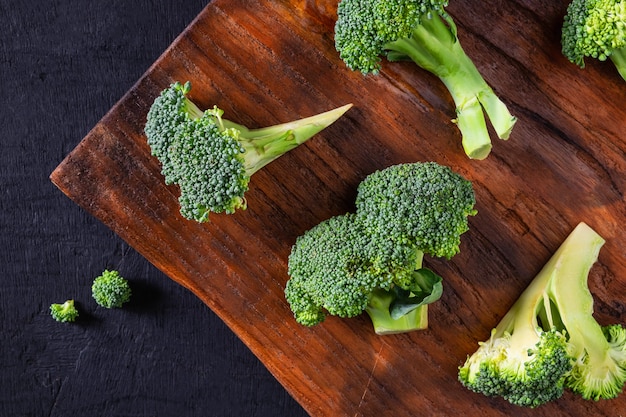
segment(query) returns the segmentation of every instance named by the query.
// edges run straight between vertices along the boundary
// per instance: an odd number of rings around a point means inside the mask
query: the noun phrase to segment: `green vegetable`
[[[585,223],[580,223],[573,231],[493,330],[489,339],[479,344],[478,348],[459,369],[459,380],[469,389],[488,396],[500,396],[512,403],[521,406],[534,407],[558,399],[566,387],[588,399],[598,400],[614,398],[620,393],[626,380],[626,329],[619,325],[601,326],[593,316],[593,298],[588,287],[588,275],[605,240]]]
[[[78,311],[75,306],[74,300],[70,299],[61,304],[54,303],[50,305],[50,313],[53,319],[59,322],[74,322],[79,315]]]
[[[449,258],[457,253],[461,234],[467,230],[467,216],[475,214],[473,207],[475,200],[471,183],[449,169],[434,163],[413,163],[393,166],[369,175],[359,186],[356,212],[336,216],[321,222],[298,237],[289,256],[288,271],[290,277],[285,287],[285,295],[297,322],[309,327],[324,321],[327,314],[348,318],[367,312],[377,334],[401,333],[426,328],[428,324],[427,305],[439,299],[443,289],[441,277],[423,266],[423,254]]]
[[[112,270],[114,271],[105,270],[102,274],[94,279],[92,286],[92,295],[97,304],[106,308],[119,308],[130,300],[131,294],[131,289],[127,280],[120,275],[118,271]]]
[[[457,37],[457,31],[454,20],[445,12],[448,1],[376,0],[342,0],[338,6],[338,17],[335,27],[335,47],[350,70],[357,70],[365,74],[378,74],[382,55],[391,61],[410,60],[422,68],[434,74],[445,84],[455,103],[457,116],[455,121],[461,133],[464,151],[470,158],[483,159],[490,153],[492,146],[483,111],[487,114],[499,138],[508,139],[516,119],[483,78],[472,61],[466,54]]]
[[[351,104],[307,118],[264,128],[251,129],[223,118],[223,111],[216,107],[206,111],[200,110],[188,97],[191,87],[189,81],[185,84],[174,83],[157,97],[148,113],[145,131],[152,154],[160,161],[166,184],[178,184],[180,191],[180,211],[185,218],[203,222],[209,221],[209,213],[232,213],[238,209],[245,209],[247,205],[244,195],[248,188],[250,177],[264,166],[303,143],[337,120],[350,108]]]
[[[622,78],[626,81],[626,0],[573,0],[569,5],[564,20],[562,30],[562,52],[571,62],[583,68],[585,67],[584,58],[589,57],[603,61],[610,59],[616,67]]]

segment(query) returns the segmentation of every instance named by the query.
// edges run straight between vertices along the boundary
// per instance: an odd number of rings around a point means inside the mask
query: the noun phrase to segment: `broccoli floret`
[[[462,142],[465,153],[472,159],[484,159],[490,153],[492,146],[483,111],[487,114],[498,136],[502,139],[508,139],[516,119],[484,79],[472,61],[466,54],[458,40],[455,23],[445,10],[449,1],[379,0],[342,0],[337,7],[338,18],[335,25],[335,47],[348,68],[367,74],[377,74],[381,66],[381,57],[386,57],[389,61],[410,60],[438,77],[448,89],[455,103],[457,116],[455,120],[462,135]]]
[[[114,271],[105,270],[102,274],[94,279],[92,286],[92,295],[97,304],[106,308],[119,308],[130,300],[131,294],[131,289],[127,280],[120,275],[118,271],[112,270]]]
[[[392,239],[398,247],[408,246],[432,256],[450,258],[459,252],[460,236],[468,230],[468,217],[478,213],[474,208],[476,201],[471,182],[448,167],[432,162],[417,162],[394,165],[373,173],[364,179],[358,186],[356,201],[357,213],[371,234],[380,240],[385,239]]]
[[[558,399],[566,387],[588,399],[613,398],[619,394],[626,379],[626,331],[621,325],[601,326],[593,316],[593,299],[588,287],[588,275],[605,240],[585,223],[580,223],[573,231],[493,330],[489,339],[485,342],[479,343],[479,347],[459,369],[459,381],[470,390],[490,396],[500,396],[516,405],[534,407]]]
[[[562,30],[562,52],[571,62],[583,68],[585,67],[584,58],[589,57],[603,61],[610,59],[616,67],[622,78],[626,81],[626,0],[573,0],[569,5],[564,20]]]
[[[59,322],[74,322],[79,314],[73,299],[70,299],[61,304],[56,303],[50,304],[50,313],[53,319]]]
[[[475,201],[471,183],[449,169],[434,163],[413,163],[396,165],[369,175],[359,186],[355,213],[349,213],[326,220],[306,232],[296,240],[289,258],[289,280],[286,287],[286,297],[298,322],[311,326],[323,321],[326,313],[342,317],[353,317],[365,311],[369,315],[377,334],[391,334],[427,328],[428,322],[428,305],[440,298],[443,289],[441,277],[423,266],[424,254],[449,258],[457,253],[461,234],[467,230],[467,216],[475,214],[473,207]]]
[[[391,241],[378,241],[370,237],[354,213],[348,213],[325,220],[297,238],[289,257],[289,278],[284,293],[298,323],[308,326],[313,326],[323,321],[328,314],[346,318],[356,316],[365,311],[370,315],[376,334],[387,334],[411,331],[427,327],[427,316],[421,307],[438,299],[441,294],[441,278],[421,266],[422,260],[416,251],[406,251],[400,255]]]
[[[351,104],[307,118],[264,128],[251,129],[223,118],[223,111],[216,107],[202,112],[188,97],[192,85],[174,83],[157,97],[148,113],[144,130],[153,155],[160,161],[163,175],[167,184],[178,184],[180,191],[179,201],[182,216],[201,222],[208,222],[210,213],[232,213],[238,209],[246,209],[245,195],[252,175],[272,161],[303,143],[333,123],[350,108]]]

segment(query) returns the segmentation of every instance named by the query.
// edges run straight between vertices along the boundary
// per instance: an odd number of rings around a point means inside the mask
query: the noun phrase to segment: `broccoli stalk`
[[[566,387],[580,394],[586,399],[613,398],[619,393],[626,379],[626,330],[618,325],[602,328],[593,317],[593,300],[587,284],[589,271],[597,259],[599,251],[605,241],[592,228],[581,222],[572,232],[493,330],[489,339],[479,344],[478,350],[470,356],[459,370],[459,380],[469,389],[490,396],[500,396],[516,405],[534,407],[559,398]],[[611,329],[613,334],[609,335],[606,329]]]
[[[244,196],[252,175],[272,161],[303,143],[333,123],[353,105],[346,105],[327,112],[298,120],[264,128],[252,129],[223,118],[223,111],[215,107],[204,112],[187,97],[192,85],[188,82],[183,85],[174,83],[157,97],[148,113],[145,131],[152,154],[160,161],[163,175],[167,184],[177,184],[181,190],[179,200],[182,216],[201,222],[208,222],[210,213],[232,213],[238,209],[244,209],[248,206]]]
[[[623,79],[626,80],[626,46],[616,49],[614,49],[609,57]]]
[[[404,333],[428,328],[428,315],[429,305],[439,299],[443,292],[442,278],[428,269],[421,266],[421,255],[420,261],[411,275],[413,279],[409,290],[397,285],[388,290],[380,288],[374,290],[371,294],[369,302],[365,309],[372,322],[376,334],[381,335]]]
[[[459,42],[455,23],[443,8],[448,2],[393,0],[342,0],[338,7],[338,19],[335,26],[335,43],[341,57],[349,68],[364,73],[378,73],[380,66],[380,56],[386,56],[389,61],[410,60],[438,77],[447,88],[455,103],[457,116],[455,120],[462,135],[462,143],[465,153],[472,159],[484,159],[490,153],[492,146],[483,111],[487,114],[499,138],[508,139],[516,119],[484,79]]]
[[[245,171],[249,177],[274,160],[305,142],[333,123],[352,107],[351,103],[338,108],[309,117],[264,128],[250,129],[242,125],[222,118],[223,111],[216,107],[206,112],[212,116],[222,132],[226,132],[238,141],[244,150],[243,155]]]
[[[573,0],[568,6],[563,23],[561,40],[563,53],[568,60],[582,68],[585,67],[584,57],[590,57],[602,61],[611,60],[623,79],[626,80],[626,0]]]
[[[469,157],[475,159],[484,159],[490,152],[492,145],[483,113],[484,108],[499,138],[508,140],[515,121],[504,103],[498,98],[479,72],[472,60],[467,56],[457,38],[455,24],[449,16],[434,15],[430,17],[422,16],[419,25],[414,28],[409,37],[386,43],[384,47],[387,52],[387,60],[398,61],[408,57],[421,67],[436,75],[444,83],[452,97],[456,107],[457,117],[455,121],[462,134],[462,143],[464,150]]]
[[[376,334],[381,335],[404,333],[416,330],[420,330],[428,328],[428,304],[422,304],[409,312],[394,319],[390,312],[391,306],[395,299],[393,292],[381,289],[374,290],[369,302],[365,310],[371,321]]]
[[[588,273],[605,241],[591,228],[583,224],[574,231],[572,245],[576,245],[574,250],[568,250],[562,257],[561,265],[547,265],[548,270],[560,270],[560,273],[552,273],[550,285],[557,290],[551,292],[553,306],[558,308],[545,308],[546,312],[555,316],[553,320],[558,328],[566,332],[568,339],[569,353],[574,360],[573,368],[567,377],[566,383],[568,387],[586,399],[600,400],[614,398],[622,391],[622,387],[626,381],[626,330],[619,325],[601,326],[593,316],[593,297],[588,287]],[[578,262],[580,267],[576,268]]]

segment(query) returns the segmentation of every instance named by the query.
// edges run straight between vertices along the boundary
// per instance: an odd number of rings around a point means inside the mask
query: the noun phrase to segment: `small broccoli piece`
[[[409,60],[438,77],[447,88],[455,103],[457,116],[455,120],[462,135],[462,142],[465,153],[472,159],[484,159],[490,153],[492,146],[483,111],[487,114],[499,138],[508,139],[516,119],[484,79],[463,49],[457,37],[457,31],[454,21],[446,12],[447,0],[424,1],[402,0],[342,0],[337,7],[338,18],[335,25],[335,47],[348,68],[367,74],[377,74],[381,66],[381,57],[385,57],[390,61]]]
[[[342,317],[353,317],[365,311],[369,315],[377,334],[391,334],[427,328],[428,322],[428,305],[440,298],[443,290],[442,278],[423,266],[424,254],[449,258],[458,252],[461,234],[467,230],[467,216],[475,214],[473,207],[475,201],[471,183],[449,169],[434,163],[413,163],[396,165],[369,175],[359,184],[355,213],[349,213],[326,220],[306,232],[296,240],[289,258],[289,280],[286,286],[286,297],[298,322],[311,326],[323,321],[326,313]]]
[[[157,97],[148,113],[144,131],[152,154],[160,161],[163,175],[167,184],[179,184],[181,213],[185,218],[203,222],[209,221],[209,213],[232,213],[247,206],[244,195],[248,188],[250,177],[264,166],[303,143],[333,123],[350,108],[351,104],[310,117],[265,128],[251,129],[223,118],[223,111],[216,107],[202,112],[188,97],[192,85],[174,83]]]
[[[383,334],[406,332],[427,327],[427,317],[420,307],[437,300],[441,294],[441,278],[421,267],[422,260],[415,250],[398,254],[391,240],[375,241],[368,235],[355,214],[347,213],[323,221],[298,238],[291,251],[288,271],[290,278],[286,284],[285,295],[298,323],[308,326],[313,326],[323,321],[328,314],[346,318],[356,316],[365,311],[370,315],[376,333]]]
[[[562,30],[562,52],[571,62],[583,68],[585,67],[584,58],[589,57],[603,61],[610,59],[617,69],[622,78],[626,81],[626,0],[574,0],[569,4],[564,20]]]
[[[479,343],[479,347],[459,369],[459,381],[469,389],[488,396],[500,396],[518,406],[536,407],[559,398],[566,387],[588,399],[613,398],[619,394],[626,380],[626,330],[620,325],[602,326],[593,318],[593,299],[588,287],[588,275],[605,240],[585,223],[580,223],[573,231],[493,330],[489,339],[485,342]]]
[[[118,271],[112,270],[114,271],[105,270],[102,274],[94,279],[92,286],[92,295],[97,304],[106,308],[120,308],[125,303],[129,301],[131,296],[131,289],[127,280],[120,275]]]
[[[54,303],[50,305],[50,313],[53,319],[59,322],[74,322],[79,315],[78,311],[75,306],[74,300],[70,299],[61,304]]]

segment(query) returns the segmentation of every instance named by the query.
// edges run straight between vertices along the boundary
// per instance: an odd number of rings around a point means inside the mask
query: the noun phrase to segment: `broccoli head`
[[[459,42],[455,23],[445,10],[448,1],[426,0],[340,0],[337,11],[338,17],[335,26],[335,46],[346,66],[352,70],[368,73],[377,74],[381,67],[381,57],[385,57],[390,61],[409,60],[438,77],[446,86],[454,101],[456,108],[456,123],[462,135],[462,142],[465,152],[470,158],[483,159],[490,153],[492,146],[483,111],[487,114],[498,136],[502,139],[508,139],[516,120],[482,76]]]
[[[585,223],[580,223],[573,231],[492,331],[491,336],[486,342],[479,343],[479,347],[459,369],[459,381],[469,389],[488,396],[500,396],[512,403],[521,406],[536,407],[559,398],[567,387],[587,399],[613,398],[619,394],[626,380],[626,331],[621,325],[601,326],[593,316],[593,299],[588,288],[588,275],[605,240]]]
[[[404,332],[425,328],[427,324],[426,310],[419,308],[438,299],[441,294],[441,278],[421,266],[421,255],[415,251],[405,251],[400,255],[392,241],[371,239],[354,213],[347,213],[323,221],[306,232],[296,240],[289,257],[289,278],[284,292],[297,322],[310,327],[323,321],[328,314],[345,318],[357,316],[365,311],[370,315],[376,334],[386,334]]]
[[[202,112],[188,97],[192,85],[188,82],[183,85],[175,82],[157,97],[149,110],[144,130],[152,153],[161,163],[161,170],[167,184],[177,184],[181,190],[179,200],[182,216],[201,222],[208,222],[210,213],[232,213],[238,209],[246,209],[245,193],[252,175],[269,163],[303,143],[333,123],[350,108],[350,104],[333,110],[303,119],[263,128],[251,129],[223,118],[223,111],[216,107]]]
[[[571,62],[583,68],[585,67],[584,58],[589,57],[603,61],[610,59],[616,67],[622,78],[626,81],[626,0],[574,0],[569,4],[564,20],[562,30],[562,52]]]
[[[50,313],[53,319],[59,322],[74,322],[79,314],[73,299],[70,299],[61,304],[59,303],[54,303],[50,305]]]
[[[95,278],[92,284],[92,295],[97,304],[106,308],[120,308],[125,303],[129,301],[131,296],[131,289],[127,280],[120,275],[118,271],[112,270],[114,271],[105,270],[101,275]]]
[[[407,246],[432,256],[450,258],[459,252],[460,236],[469,229],[468,217],[476,214],[474,207],[476,201],[471,182],[448,167],[432,162],[416,162],[394,165],[368,175],[358,186],[356,202],[357,214],[372,235],[381,240],[385,238],[393,240],[398,247]]]

